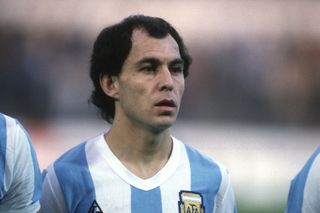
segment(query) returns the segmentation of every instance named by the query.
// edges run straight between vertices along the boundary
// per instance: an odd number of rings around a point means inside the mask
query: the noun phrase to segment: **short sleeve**
[[[40,204],[39,200],[41,195],[41,176],[35,151],[31,143],[30,137],[20,123],[14,119],[1,114],[3,119],[5,120],[5,131],[6,136],[4,137],[6,141],[1,143],[3,149],[5,146],[4,163],[4,175],[2,185],[2,198],[0,204],[0,212],[37,212],[40,208]]]
[[[221,167],[222,179],[218,194],[217,195],[216,200],[216,204],[215,213],[236,213],[237,211],[235,199],[233,189],[231,183],[230,175],[228,171],[225,168]]]

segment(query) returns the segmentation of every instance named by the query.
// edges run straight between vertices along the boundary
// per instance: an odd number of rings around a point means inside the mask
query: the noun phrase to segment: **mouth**
[[[166,99],[162,100],[156,103],[155,106],[162,107],[169,107],[173,108],[177,107],[176,103],[171,99]]]

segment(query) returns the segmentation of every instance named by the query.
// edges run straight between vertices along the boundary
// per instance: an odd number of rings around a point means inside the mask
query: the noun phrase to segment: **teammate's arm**
[[[39,200],[41,195],[41,176],[35,152],[28,134],[19,122],[10,117],[0,114],[1,123],[2,123],[1,127],[4,131],[1,133],[6,135],[2,139],[6,140],[1,142],[2,154],[3,154],[2,159],[4,159],[4,181],[1,183],[3,191],[1,191],[0,212],[37,212],[40,208]]]

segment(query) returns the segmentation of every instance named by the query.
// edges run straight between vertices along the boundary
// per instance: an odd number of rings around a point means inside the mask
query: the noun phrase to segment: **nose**
[[[169,91],[173,90],[174,85],[173,84],[173,80],[172,75],[168,67],[165,67],[161,69],[159,73],[159,77],[160,89],[162,91]]]

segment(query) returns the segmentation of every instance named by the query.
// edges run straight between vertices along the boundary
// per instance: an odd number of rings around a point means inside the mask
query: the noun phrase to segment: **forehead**
[[[171,35],[169,34],[163,38],[158,38],[150,37],[144,30],[140,29],[135,29],[132,34],[132,47],[128,57],[129,60],[129,58],[137,60],[147,57],[155,57],[161,59],[165,59],[169,60],[172,59],[181,58],[179,50],[179,47],[177,43]]]

